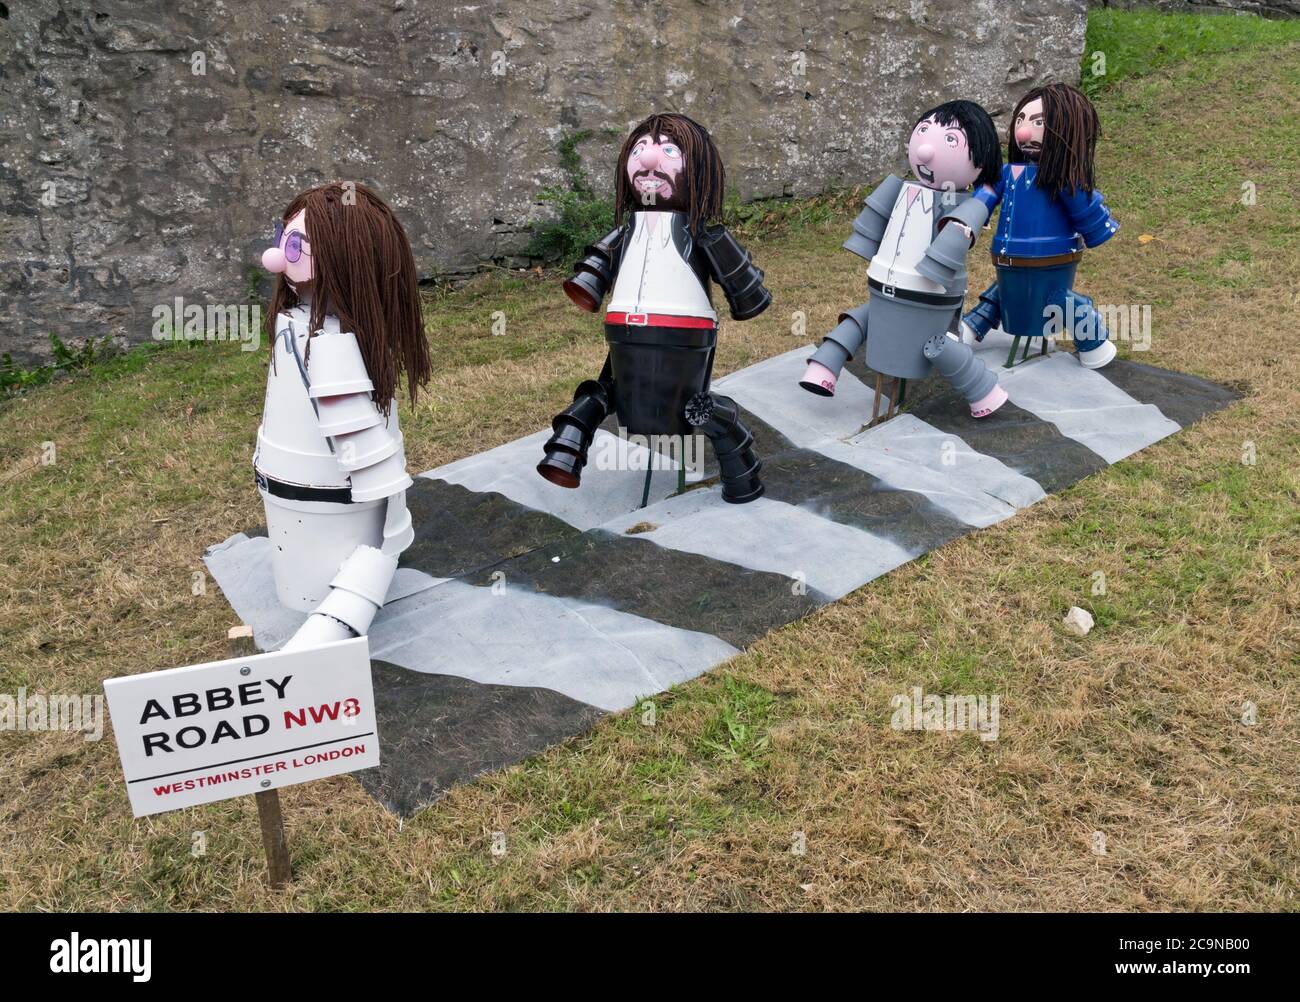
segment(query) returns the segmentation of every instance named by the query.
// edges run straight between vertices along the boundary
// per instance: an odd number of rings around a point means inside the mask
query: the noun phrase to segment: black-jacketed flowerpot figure
[[[608,293],[604,327],[609,353],[599,377],[579,385],[572,404],[552,421],[553,432],[537,471],[552,484],[576,489],[596,431],[612,411],[628,434],[642,436],[686,436],[700,431],[710,439],[720,467],[722,498],[730,503],[745,503],[761,496],[760,464],[734,401],[709,391],[719,323],[710,292],[713,282],[723,291],[732,319],[745,321],[762,313],[772,301],[761,271],[725,227],[714,222],[722,211],[724,166],[708,131],[687,116],[656,113],[637,125],[623,145],[616,175],[616,229],[589,248],[564,286],[567,296],[584,311],[597,312]]]

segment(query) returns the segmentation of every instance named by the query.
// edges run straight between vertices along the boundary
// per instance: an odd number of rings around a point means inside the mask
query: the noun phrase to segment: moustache
[[[670,184],[672,183],[672,178],[664,173],[653,169],[644,169],[636,171],[633,177],[633,181],[646,177],[656,178]]]

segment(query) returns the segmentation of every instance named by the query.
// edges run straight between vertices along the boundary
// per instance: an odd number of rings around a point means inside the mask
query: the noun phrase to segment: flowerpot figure
[[[380,197],[361,184],[327,183],[299,194],[285,210],[261,263],[277,276],[268,321],[272,360],[254,462],[257,483],[264,502],[277,596],[284,606],[312,613],[285,648],[312,646],[365,634],[385,599],[401,552],[414,538],[405,496],[409,479],[394,397],[400,378],[405,378],[412,402],[432,373],[418,295],[414,261],[402,226]]]
[[[991,211],[1000,204],[1001,211],[991,250],[998,280],[981,294],[978,305],[963,317],[963,325],[979,342],[996,325],[1014,337],[1005,367],[1012,367],[1021,337],[1026,339],[1022,360],[1028,356],[1032,338],[1050,336],[1065,333],[1072,338],[1077,358],[1086,368],[1102,368],[1118,353],[1091,298],[1072,290],[1084,247],[1095,247],[1110,239],[1120,228],[1094,183],[1094,154],[1100,125],[1095,108],[1084,94],[1072,86],[1059,83],[1033,89],[1014,108],[1008,147],[1008,163],[1003,166],[996,184],[975,194]]]
[[[985,202],[971,196],[972,185],[996,183],[1002,159],[996,129],[986,110],[971,101],[957,100],[935,107],[918,118],[909,136],[908,155],[913,181],[890,175],[869,195],[844,248],[868,260],[869,301],[846,312],[810,359],[800,385],[817,395],[832,396],[843,365],[866,344],[866,364],[877,373],[895,379],[886,416],[892,416],[906,381],[924,378],[936,367],[966,399],[975,418],[995,412],[1008,398],[994,374],[955,336],[967,287],[966,257],[989,213]],[[872,423],[880,416],[881,381],[878,377]]]
[[[570,299],[583,310],[597,312],[608,293],[604,329],[609,352],[600,375],[579,385],[572,404],[552,420],[553,433],[536,468],[548,482],[577,489],[596,430],[612,411],[629,435],[684,436],[701,431],[711,442],[720,465],[722,498],[730,503],[744,503],[762,496],[761,465],[734,401],[709,390],[719,322],[711,297],[711,282],[721,287],[733,319],[746,320],[761,314],[772,301],[760,270],[724,226],[710,223],[721,214],[725,170],[713,140],[703,126],[680,114],[653,114],[637,125],[623,143],[616,175],[616,229],[590,247],[563,288]]]

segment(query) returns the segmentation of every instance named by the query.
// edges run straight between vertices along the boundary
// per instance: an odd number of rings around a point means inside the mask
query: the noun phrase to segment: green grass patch
[[[1082,66],[1081,88],[1092,97],[1123,80],[1147,74],[1179,62],[1195,70],[1198,58],[1211,54],[1300,41],[1300,21],[1272,20],[1250,15],[1239,16],[1161,13],[1157,11],[1104,9],[1089,12]]]

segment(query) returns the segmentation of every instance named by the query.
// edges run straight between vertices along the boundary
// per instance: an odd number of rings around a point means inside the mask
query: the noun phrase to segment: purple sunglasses
[[[305,252],[309,257],[311,252],[303,250],[304,235],[299,230],[290,230],[284,245],[285,260],[290,263],[297,263]],[[278,247],[284,234],[284,225],[282,221],[277,221],[274,226],[273,245]]]

